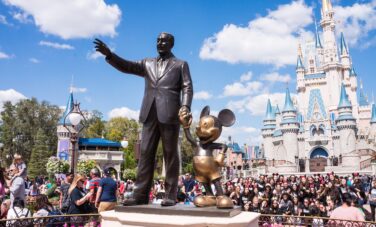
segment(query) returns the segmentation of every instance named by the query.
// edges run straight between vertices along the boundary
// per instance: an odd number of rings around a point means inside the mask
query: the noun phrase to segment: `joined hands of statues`
[[[100,52],[101,53],[107,57],[111,56],[111,51],[105,43],[100,40],[96,38],[93,43],[95,44],[95,47],[96,51]]]
[[[192,122],[192,116],[188,108],[184,106],[180,108],[179,113],[179,120],[181,124],[183,127],[184,128],[189,128]]]

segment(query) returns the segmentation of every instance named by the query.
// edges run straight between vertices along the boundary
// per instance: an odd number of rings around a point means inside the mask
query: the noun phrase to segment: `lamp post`
[[[75,173],[76,171],[75,167],[76,151],[76,145],[78,141],[78,137],[79,133],[83,130],[85,126],[82,122],[86,120],[83,114],[80,109],[80,103],[75,103],[73,109],[65,116],[64,120],[64,124],[63,126],[69,131],[70,135],[70,141],[72,145],[71,162],[71,171]]]

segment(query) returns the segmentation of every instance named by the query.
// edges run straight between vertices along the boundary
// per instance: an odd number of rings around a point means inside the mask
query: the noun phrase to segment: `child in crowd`
[[[23,160],[21,155],[17,154],[15,154],[14,157],[13,161],[13,165],[19,170],[18,174],[15,175],[12,179],[12,181],[15,177],[19,176],[25,178],[26,178],[27,174],[27,168],[25,162]]]

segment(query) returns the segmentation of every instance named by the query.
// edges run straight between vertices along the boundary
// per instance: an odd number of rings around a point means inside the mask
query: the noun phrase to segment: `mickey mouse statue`
[[[192,122],[192,115],[184,110],[179,113],[179,120],[183,127],[187,139],[191,144],[195,153],[193,159],[193,166],[195,173],[195,177],[198,182],[202,183],[206,191],[206,196],[202,195],[195,198],[194,201],[195,206],[199,207],[216,206],[221,209],[228,209],[233,208],[233,203],[230,198],[224,195],[221,183],[220,167],[224,166],[225,154],[227,150],[227,145],[220,143],[214,143],[215,140],[218,139],[222,131],[222,126],[229,127],[235,123],[235,115],[230,109],[224,109],[220,111],[217,117],[210,115],[210,110],[209,106],[205,106],[201,112],[199,124],[196,128],[196,134],[200,141],[196,141],[192,136],[190,132],[190,126]],[[214,184],[217,196],[215,196],[210,185]],[[215,157],[213,155],[213,150],[219,150],[219,154]]]

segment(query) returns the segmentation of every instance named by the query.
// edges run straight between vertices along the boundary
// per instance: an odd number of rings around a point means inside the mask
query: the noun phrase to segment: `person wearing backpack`
[[[54,208],[52,204],[48,201],[48,197],[45,195],[41,194],[36,197],[36,213],[34,213],[33,217],[42,217],[51,216],[62,215],[61,211],[57,209]],[[64,223],[64,218],[62,217],[56,217],[54,218],[50,218],[48,221],[49,224],[46,225],[46,227],[51,227],[62,226]]]
[[[74,175],[74,173],[72,172],[68,172],[70,173],[67,173],[65,178],[64,181],[62,181],[60,188],[60,209],[62,213],[66,214],[68,211],[68,210],[70,203],[70,198],[68,192],[70,186],[72,182]]]
[[[24,200],[22,198],[16,197],[13,202],[12,208],[11,208],[8,210],[7,219],[15,219],[26,218],[31,217],[31,213],[25,206]],[[32,220],[30,220],[30,224],[27,223],[27,222],[19,220],[9,220],[11,221],[7,221],[7,226],[21,226],[21,222],[24,227],[30,226],[33,226]]]

